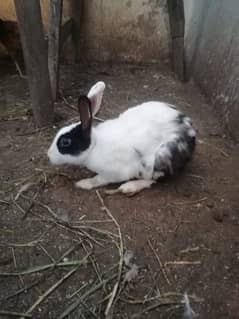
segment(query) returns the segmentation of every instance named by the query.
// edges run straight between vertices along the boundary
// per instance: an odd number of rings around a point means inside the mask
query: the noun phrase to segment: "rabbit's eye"
[[[62,137],[60,140],[60,147],[61,147],[65,148],[71,146],[72,142],[71,138],[67,137]]]

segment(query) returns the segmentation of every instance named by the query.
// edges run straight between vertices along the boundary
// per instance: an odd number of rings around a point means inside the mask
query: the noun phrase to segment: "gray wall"
[[[239,0],[184,0],[186,23],[186,36],[185,40],[188,75],[193,77],[202,89],[211,100],[214,106],[222,116],[224,124],[226,125],[233,137],[239,141],[239,127],[238,123],[239,117]]]
[[[77,56],[83,60],[94,61],[120,61],[143,62],[155,62],[159,60],[163,61],[168,60],[169,52],[169,25],[167,9],[167,0],[84,0],[81,7],[77,4],[80,0],[71,0],[76,3],[73,12],[73,16],[76,23],[80,23],[77,34],[78,46],[79,50]]]

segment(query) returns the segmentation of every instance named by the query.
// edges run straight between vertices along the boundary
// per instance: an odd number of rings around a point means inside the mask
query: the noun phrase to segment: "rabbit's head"
[[[102,99],[105,86],[104,82],[97,82],[90,90],[87,96],[82,94],[78,99],[78,108],[80,116],[80,122],[74,123],[65,127],[61,128],[56,135],[48,151],[48,156],[51,163],[55,165],[68,164],[78,164],[80,165],[91,146],[91,135],[92,119],[95,114],[99,111]]]

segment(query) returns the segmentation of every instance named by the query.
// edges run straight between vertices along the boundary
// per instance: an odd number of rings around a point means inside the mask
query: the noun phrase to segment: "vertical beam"
[[[184,7],[183,0],[167,0],[168,5],[169,19],[171,33],[172,51],[172,63],[174,72],[176,73],[181,81],[185,81],[185,67],[184,44],[185,20],[184,11]]]
[[[30,94],[34,118],[37,126],[45,126],[51,124],[53,121],[53,105],[51,95],[49,75],[48,69],[47,50],[46,42],[44,38],[44,34],[42,22],[40,5],[39,0],[14,0],[19,26],[24,58],[29,82]]]
[[[60,44],[61,33],[62,11],[62,6],[63,0],[50,0],[49,22],[48,41],[48,63],[51,86],[52,96],[54,102],[57,98],[58,93],[59,77],[59,66]]]

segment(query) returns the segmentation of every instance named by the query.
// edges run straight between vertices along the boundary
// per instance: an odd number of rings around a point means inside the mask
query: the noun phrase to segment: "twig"
[[[105,219],[100,220],[89,220],[73,221],[71,223],[72,225],[85,224],[104,223],[112,223],[112,220],[110,219]]]
[[[99,280],[99,282],[102,282],[102,278],[99,271],[97,266],[94,260],[90,255],[89,258],[91,262],[97,276]],[[88,253],[88,249],[87,248],[82,241],[82,246],[86,253]],[[92,250],[92,245],[89,243],[91,247]]]
[[[41,234],[38,239],[34,240],[30,242],[21,244],[22,243],[10,243],[0,242],[0,246],[17,247],[15,248],[28,247],[33,247],[37,245],[38,243],[42,241],[44,236],[45,236],[48,231],[47,229],[46,231]]]
[[[56,262],[57,263],[61,262],[61,261],[76,249],[82,242],[82,240],[80,240],[77,244],[71,247],[64,253],[63,254]],[[90,253],[89,250],[88,252],[87,250],[87,255],[88,253],[90,258],[91,251]],[[92,251],[94,249],[90,250]]]
[[[43,251],[46,255],[47,256],[47,258],[48,256],[52,263],[53,262],[55,265],[56,263],[55,259],[48,253],[48,252],[40,243],[39,246]]]
[[[202,140],[198,140],[199,145],[200,144],[203,144],[209,146],[213,148],[222,154],[223,156],[228,158],[229,156],[230,158],[230,155],[220,148],[216,146],[213,144],[208,143]]]
[[[96,194],[98,198],[99,199],[103,209],[112,220],[114,223],[117,229],[119,238],[119,259],[120,257],[119,264],[117,281],[115,284],[114,288],[113,288],[111,296],[106,307],[105,314],[105,315],[107,319],[112,311],[113,304],[116,297],[118,291],[122,273],[123,261],[123,241],[121,232],[120,227],[117,221],[114,217],[111,212],[106,206],[102,197],[99,192],[100,191],[96,191]]]
[[[38,266],[32,267],[22,271],[9,273],[0,273],[0,277],[3,276],[15,276],[32,274],[32,273],[44,271],[51,268],[58,267],[62,267],[77,266],[85,263],[89,255],[87,255],[81,260],[77,260],[61,262],[57,264],[53,263],[40,266]]]
[[[38,191],[34,194],[33,198],[30,203],[28,207],[25,212],[25,213],[22,217],[22,219],[25,219],[26,218],[28,214],[31,210],[34,205],[34,201],[38,195]]]
[[[34,199],[22,194],[20,194],[21,197],[27,200],[32,201],[36,204],[39,205],[39,206],[44,208],[57,220],[59,219],[56,213],[47,205],[43,203],[38,200]]]
[[[67,106],[73,110],[77,112],[78,112],[78,111],[77,107],[68,102],[68,101],[63,95],[62,93],[61,96],[66,105]]]
[[[27,214],[26,210],[15,201],[13,200],[14,205],[23,213],[23,217],[24,216]]]
[[[199,175],[191,174],[187,174],[187,176],[191,177],[202,180],[204,181],[204,177],[203,177]]]
[[[86,283],[84,284],[77,290],[71,294],[66,296],[67,299],[71,299],[76,295],[78,295],[80,291],[87,287],[89,283]]]
[[[11,205],[8,201],[4,200],[0,200],[0,204],[7,205]]]
[[[95,318],[98,319],[97,315],[91,310],[85,302],[81,300],[81,304],[85,307],[88,312],[92,314],[91,315]]]
[[[16,201],[17,201],[19,197],[23,192],[27,191],[30,187],[34,185],[34,183],[30,182],[26,184],[25,184],[22,186],[21,187],[18,192],[14,199]]]
[[[97,228],[92,226],[82,225],[80,226],[74,226],[71,228],[76,229],[88,229],[99,233],[103,235],[105,235],[111,237],[117,237],[119,236],[115,234],[106,230]]]
[[[167,275],[167,274],[166,270],[165,270],[163,265],[160,259],[158,254],[157,253],[150,240],[148,238],[148,243],[155,256],[156,260],[157,260],[160,267],[162,273],[166,281],[170,286],[171,284],[171,283]]]
[[[117,278],[118,274],[115,274],[113,275],[107,279],[105,279],[101,282],[94,286],[83,294],[83,295],[69,306],[57,319],[63,319],[66,317],[79,306],[82,300],[84,300],[91,295],[100,289],[101,287],[109,282],[114,279]]]
[[[202,198],[201,198],[197,200],[192,201],[178,202],[173,203],[172,205],[176,206],[181,205],[192,205],[197,204],[201,202],[205,201],[209,198],[208,197],[204,197]]]
[[[201,261],[171,261],[167,262],[164,264],[165,266],[172,265],[197,265],[201,264]]]
[[[169,305],[176,305],[180,304],[181,306],[182,302],[183,301],[176,301],[169,299],[164,299],[166,300],[161,300],[158,302],[154,304],[147,307],[140,312],[133,315],[132,318],[141,318],[142,315],[159,307]]]
[[[135,298],[131,296],[126,296],[130,299],[127,299],[121,298],[124,302],[135,305],[140,304],[145,305],[143,304],[151,302],[153,301],[165,299],[169,298],[173,298],[173,297],[182,299],[184,295],[180,293],[172,292],[162,294],[158,293],[154,296],[149,298],[139,299],[135,299]],[[198,297],[194,295],[189,295],[189,296],[193,301],[194,302],[203,302],[203,299]]]
[[[75,273],[77,269],[78,269],[80,265],[76,265],[78,266],[76,267],[70,271],[58,281],[46,291],[45,292],[43,295],[39,296],[39,297],[33,305],[27,310],[27,314],[31,313],[37,306],[41,303],[59,286],[68,278],[74,273]]]
[[[186,254],[192,252],[196,252],[200,250],[200,247],[198,246],[194,247],[189,247],[185,249],[179,251],[180,254]]]
[[[17,264],[15,254],[14,249],[12,246],[11,248],[13,259],[13,261],[15,269],[17,269]],[[23,286],[24,286],[24,282],[22,277],[19,275],[19,279],[22,285]]]
[[[7,317],[5,316],[15,317],[32,318],[32,315],[31,314],[23,313],[13,312],[0,310],[0,316],[4,316]]]
[[[0,298],[0,302],[4,301],[19,295],[29,290],[33,287],[39,284],[39,282],[43,279],[39,279],[41,280],[38,280],[34,282],[28,286],[26,286],[11,294],[1,299]]]

